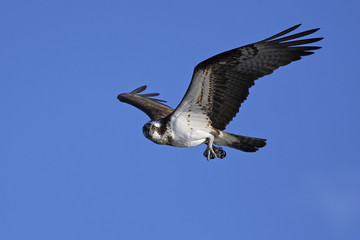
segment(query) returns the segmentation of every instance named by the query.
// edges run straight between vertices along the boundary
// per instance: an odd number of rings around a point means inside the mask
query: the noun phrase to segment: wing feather
[[[210,118],[213,127],[223,131],[226,126],[235,116],[241,105],[246,99],[249,93],[249,88],[253,86],[255,80],[271,73],[278,68],[300,59],[303,56],[314,54],[313,50],[322,48],[317,46],[303,46],[301,45],[317,42],[323,38],[297,39],[313,33],[319,30],[318,28],[305,31],[288,36],[283,36],[299,28],[299,24],[261,41],[218,54],[200,63],[195,67],[191,83],[184,97],[176,109],[173,114],[177,115],[183,112],[188,112],[192,109],[196,109],[198,114],[203,115]]]
[[[146,85],[145,85],[134,90],[129,93],[123,93],[118,95],[117,97],[119,101],[124,102],[130,104],[146,113],[152,120],[158,120],[167,116],[173,112],[172,108],[166,105],[161,103],[161,102],[165,102],[167,101],[151,98],[151,97],[160,95],[158,93],[138,94],[146,89]]]

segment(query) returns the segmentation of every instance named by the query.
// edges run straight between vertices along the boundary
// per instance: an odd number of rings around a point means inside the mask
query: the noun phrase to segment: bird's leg
[[[226,157],[226,152],[221,148],[223,147],[219,147],[213,146],[213,149],[215,153],[218,158],[222,159]]]
[[[217,156],[214,150],[213,151],[213,147],[214,137],[212,136],[208,138],[207,137],[206,144],[207,142],[207,147],[203,154],[207,159],[209,161],[211,160],[209,159],[213,159]]]

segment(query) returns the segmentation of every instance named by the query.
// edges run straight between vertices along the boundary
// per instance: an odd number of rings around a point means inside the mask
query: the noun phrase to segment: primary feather
[[[220,130],[225,129],[226,125],[234,118],[241,105],[246,99],[249,94],[249,88],[254,85],[254,81],[263,76],[270,74],[279,67],[300,59],[303,56],[313,54],[312,50],[316,50],[320,48],[316,46],[299,46],[301,45],[316,42],[323,38],[315,38],[293,41],[287,41],[306,36],[320,29],[317,28],[281,38],[278,38],[296,29],[301,25],[297,25],[273,36],[261,41],[227,51],[212,57],[198,64],[195,68],[191,83],[183,99],[174,112],[188,110],[189,107],[193,108],[196,104],[209,117],[212,122],[212,126]],[[206,88],[200,88],[204,85],[209,86]],[[201,98],[201,102],[196,100]]]

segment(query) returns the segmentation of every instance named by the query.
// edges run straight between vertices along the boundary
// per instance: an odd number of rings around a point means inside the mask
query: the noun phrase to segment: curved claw
[[[206,149],[203,153],[203,156],[207,158],[207,151]]]
[[[217,147],[213,146],[213,151],[211,151],[211,150],[207,148],[203,153],[203,155],[208,159],[206,160],[210,160],[213,159],[217,157],[221,159],[225,158],[226,157],[226,153],[221,147]]]
[[[225,158],[226,156],[226,152],[220,147],[214,147],[214,151],[215,151],[217,157],[221,159]]]
[[[207,159],[208,161],[212,159],[214,159],[218,156],[217,155],[214,151],[209,150],[211,149],[206,149],[203,153],[203,154]]]
[[[221,159],[225,158],[226,156],[226,152],[223,150],[221,150],[221,152],[220,150],[218,154],[217,152],[217,157]]]

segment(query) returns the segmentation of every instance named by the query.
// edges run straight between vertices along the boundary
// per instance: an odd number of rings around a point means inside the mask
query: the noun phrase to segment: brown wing
[[[318,29],[309,30],[285,37],[278,38],[294,30],[301,25],[299,24],[262,41],[251,44],[222,53],[208,59],[198,64],[195,68],[191,83],[183,99],[174,112],[175,115],[181,112],[193,111],[197,109],[208,116],[212,122],[212,126],[218,129],[223,130],[226,126],[235,116],[241,105],[246,99],[249,93],[249,88],[254,85],[255,80],[265,75],[271,74],[276,69],[299,59],[303,56],[314,54],[311,50],[319,49],[321,47],[309,46],[299,46],[301,45],[316,42],[323,38],[313,38],[301,40],[290,41],[316,32]]]
[[[151,119],[152,120],[158,120],[167,116],[173,112],[172,108],[166,105],[161,103],[161,102],[165,102],[167,101],[151,98],[152,97],[157,96],[160,94],[159,93],[137,94],[141,92],[142,92],[146,89],[146,85],[138,88],[129,93],[123,93],[118,95],[117,97],[119,101],[127,103],[132,105],[146,113]]]

